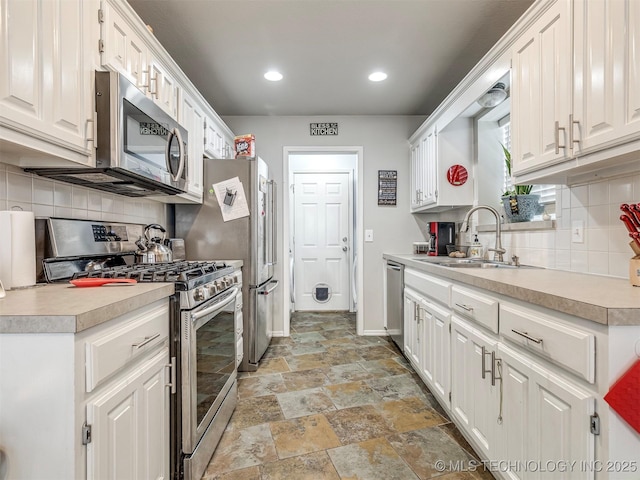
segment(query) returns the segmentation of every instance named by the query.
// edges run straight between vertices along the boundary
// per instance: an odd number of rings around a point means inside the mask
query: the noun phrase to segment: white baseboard
[[[387,331],[383,329],[384,330],[366,330],[363,332],[363,336],[386,336],[388,335]]]

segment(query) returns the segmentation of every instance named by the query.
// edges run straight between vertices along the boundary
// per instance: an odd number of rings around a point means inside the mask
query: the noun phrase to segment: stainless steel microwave
[[[137,197],[156,195],[172,195],[185,192],[188,179],[188,131],[178,123],[125,77],[119,73],[96,71],[95,76],[96,135],[96,168],[73,167],[24,169],[44,176],[66,182],[128,196]]]

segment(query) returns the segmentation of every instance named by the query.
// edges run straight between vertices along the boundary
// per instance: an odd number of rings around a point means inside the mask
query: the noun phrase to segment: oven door
[[[181,381],[182,403],[182,449],[185,456],[193,453],[236,378],[235,362],[236,358],[234,330],[234,317],[236,296],[238,288],[234,287],[215,297],[204,304],[190,311],[183,311],[181,330]]]

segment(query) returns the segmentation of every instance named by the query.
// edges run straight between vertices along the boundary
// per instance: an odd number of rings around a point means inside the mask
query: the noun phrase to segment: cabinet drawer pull
[[[158,333],[152,336],[146,337],[145,336],[144,340],[138,343],[132,344],[132,347],[138,349],[142,348],[144,346],[154,340],[160,337],[160,333]]]
[[[468,306],[464,304],[455,303],[455,305],[461,308],[466,311],[471,312],[473,311],[473,307]]]
[[[526,332],[522,332],[514,329],[512,329],[512,332],[538,344],[542,344],[543,340],[542,338],[535,338],[531,336]]]

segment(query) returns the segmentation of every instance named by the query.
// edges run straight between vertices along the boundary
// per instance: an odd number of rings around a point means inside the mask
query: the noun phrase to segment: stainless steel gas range
[[[137,235],[140,226],[107,222],[59,219],[49,219],[37,229],[46,239],[38,241],[47,246],[43,255],[43,273],[49,282],[80,278],[131,278],[141,282],[173,282],[176,292],[171,299],[170,352],[172,376],[170,401],[171,415],[171,436],[170,455],[172,479],[199,480],[204,472],[237,403],[237,362],[236,341],[234,333],[236,322],[236,298],[240,298],[242,283],[241,272],[222,262],[212,261],[178,261],[162,263],[132,263],[133,257],[128,245],[136,238],[128,238],[128,232]],[[60,256],[56,245],[65,246]],[[118,240],[108,233],[116,233]]]

